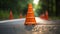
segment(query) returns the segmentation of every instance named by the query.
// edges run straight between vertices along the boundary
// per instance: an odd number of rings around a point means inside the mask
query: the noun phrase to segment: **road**
[[[20,19],[16,19],[10,20],[0,21],[0,34],[60,34],[60,20],[45,20],[39,19],[37,16],[36,19],[37,25],[33,25],[29,26],[24,25],[25,19],[25,18]]]

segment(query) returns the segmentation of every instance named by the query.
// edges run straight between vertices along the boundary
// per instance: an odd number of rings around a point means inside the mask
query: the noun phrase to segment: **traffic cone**
[[[22,14],[20,14],[20,18],[22,18]]]
[[[45,14],[45,20],[48,20],[48,11],[46,11]]]
[[[41,20],[42,19],[45,19],[45,14],[44,13],[40,15]]]
[[[12,11],[10,9],[10,14],[9,18],[10,20],[13,19]]]
[[[26,16],[25,25],[36,25],[37,24],[35,18],[32,6],[32,4],[29,4],[28,7],[28,11]]]

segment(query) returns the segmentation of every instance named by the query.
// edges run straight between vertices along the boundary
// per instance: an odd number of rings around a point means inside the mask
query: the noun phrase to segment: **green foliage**
[[[0,19],[8,19],[9,15],[9,12],[4,11],[6,12],[3,11],[3,10],[0,10]]]
[[[38,5],[36,5],[34,4],[33,3],[34,0],[0,0],[0,19],[9,19],[9,14],[11,9],[12,10],[14,18],[19,18],[21,12],[23,16],[26,15],[28,7],[28,4],[31,3],[33,4],[33,7],[34,9],[35,7],[35,11],[33,12],[35,12],[35,16],[40,16],[42,12],[43,13],[46,11],[44,10],[49,10],[48,13],[49,11],[49,16],[53,19],[53,17],[57,17],[56,16],[56,11],[57,13],[56,8],[56,4],[55,6],[56,2],[55,0],[40,0],[42,1],[39,0]],[[57,15],[60,14],[59,11]],[[50,12],[50,8],[52,9]],[[51,7],[49,7],[50,5]],[[48,2],[49,2],[49,3],[48,4]],[[52,3],[51,4],[51,2],[52,2]],[[58,20],[58,17],[57,18]],[[51,17],[51,16],[52,16],[52,17]]]

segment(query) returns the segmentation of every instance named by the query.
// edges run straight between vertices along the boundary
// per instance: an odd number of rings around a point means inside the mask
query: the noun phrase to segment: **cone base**
[[[14,18],[12,17],[8,18],[11,20]]]
[[[37,23],[33,24],[23,24],[26,25],[37,25]]]

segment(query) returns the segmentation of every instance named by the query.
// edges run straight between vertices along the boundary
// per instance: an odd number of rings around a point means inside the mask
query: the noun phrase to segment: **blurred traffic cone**
[[[45,16],[45,20],[48,20],[48,11],[46,11]]]
[[[35,18],[32,6],[32,4],[29,4],[28,7],[28,11],[26,17],[25,25],[36,25],[37,24]]]
[[[22,18],[22,14],[20,14],[20,18]]]
[[[9,18],[10,20],[13,19],[12,11],[10,9],[10,14]]]
[[[26,17],[26,16],[27,15],[23,16]]]
[[[41,19],[45,19],[45,17],[44,13],[41,15],[40,16]]]

